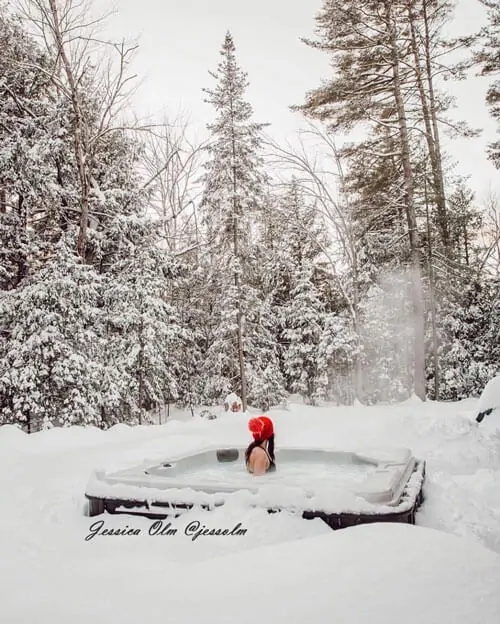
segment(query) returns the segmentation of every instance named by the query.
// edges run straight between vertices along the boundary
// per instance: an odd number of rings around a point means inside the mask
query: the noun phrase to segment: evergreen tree
[[[107,349],[115,366],[129,383],[126,389],[126,401],[132,400],[129,418],[133,421],[143,422],[146,412],[178,398],[177,380],[178,374],[176,357],[180,351],[178,343],[181,337],[181,330],[175,310],[166,297],[168,281],[175,277],[176,269],[171,259],[157,245],[158,238],[154,225],[136,217],[119,217],[116,226],[121,231],[122,254],[106,275],[104,295],[108,339]]]
[[[481,75],[486,76],[497,76],[500,72],[500,2],[497,0],[480,0],[481,4],[486,6],[489,24],[483,29],[480,34],[481,49],[474,54],[474,61],[480,64],[481,68]],[[498,122],[500,122],[500,80],[494,80],[489,87],[486,94],[486,102],[490,109],[491,116]],[[490,142],[488,149],[488,157],[492,161],[496,168],[500,168],[500,140]]]
[[[210,326],[208,320],[206,305],[212,294],[207,287],[205,280],[206,274],[198,259],[199,255],[197,247],[193,244],[193,250],[182,256],[183,264],[177,263],[178,267],[175,279],[169,280],[169,299],[173,302],[179,321],[181,332],[175,353],[177,376],[178,399],[177,404],[182,407],[190,407],[192,411],[195,406],[203,404],[207,397],[205,390],[205,377],[203,367],[210,334]]]
[[[409,273],[412,281],[411,297],[414,308],[414,348],[413,385],[417,394],[423,399],[425,395],[423,338],[424,334],[424,314],[421,275],[421,245],[417,223],[415,196],[415,178],[412,160],[412,122],[413,112],[409,81],[413,71],[409,62],[409,50],[404,32],[407,27],[405,7],[401,3],[388,0],[384,2],[354,3],[343,0],[325,0],[317,21],[321,41],[309,44],[328,52],[335,70],[335,77],[307,95],[305,104],[298,108],[311,117],[326,121],[332,129],[350,131],[362,124],[378,130],[388,128],[395,146],[393,153],[397,158],[402,190],[402,204],[405,212],[412,269]],[[380,157],[387,156],[384,151]]]
[[[69,119],[57,91],[45,78],[46,72],[50,72],[50,60],[33,39],[24,32],[20,21],[9,15],[3,7],[0,11],[0,42],[3,52],[0,59],[0,175],[0,289],[15,288],[43,258],[52,243],[57,240],[71,219],[71,179],[67,179],[65,163],[71,162],[70,146],[66,136]]]
[[[92,268],[81,263],[71,250],[74,241],[61,239],[45,266],[24,280],[20,286],[0,297],[0,317],[2,321],[2,333],[6,338],[0,351],[0,393],[1,419],[3,423],[21,423],[30,433],[48,425],[100,424],[99,395],[101,380],[104,372],[100,362],[99,343],[100,314],[99,309],[99,279]]]
[[[491,294],[491,313],[486,331],[485,342],[488,353],[488,359],[490,364],[492,375],[500,374],[500,278],[487,283]]]
[[[318,348],[323,337],[324,325],[324,305],[313,282],[313,270],[311,266],[303,265],[296,277],[297,282],[290,294],[291,300],[285,311],[284,325],[282,335],[285,342],[284,363],[284,371],[289,391],[303,396],[313,403],[318,400],[325,398],[325,379],[322,373],[324,372],[319,365]]]
[[[317,208],[306,201],[297,181],[293,178],[282,196],[269,206],[264,223],[261,278],[261,290],[268,295],[270,310],[276,321],[274,325],[275,339],[278,344],[282,375],[288,391],[303,394],[310,402],[325,399],[328,382],[320,363],[318,352],[319,343],[327,337],[323,336],[326,307],[325,296],[320,287],[318,264],[323,248],[329,243],[318,217]]]
[[[36,22],[57,38],[62,34],[64,50],[44,38],[45,49],[25,34],[21,24],[2,10],[0,17],[0,40],[5,51],[1,58],[0,105],[0,295],[1,319],[0,342],[0,408],[2,421],[23,423],[30,431],[47,424],[94,424],[104,428],[120,421],[138,422],[148,409],[178,396],[177,380],[184,372],[177,365],[189,332],[181,330],[170,297],[175,279],[172,259],[160,250],[158,234],[140,216],[149,201],[140,173],[141,144],[127,132],[111,123],[126,75],[128,52],[121,48],[122,71],[111,89],[105,88],[111,78],[87,59],[67,53],[79,36],[61,23],[55,3]],[[81,264],[71,250],[76,248],[86,264]],[[56,31],[61,25],[69,29],[63,33]]]
[[[498,371],[498,362],[493,359],[496,342],[491,340],[491,322],[494,317],[494,304],[488,286],[471,279],[467,284],[462,278],[458,283],[460,290],[448,289],[448,298],[441,305],[439,317],[440,321],[438,330],[440,338],[439,359],[442,371],[439,397],[433,397],[440,400],[456,400],[479,395],[489,379]],[[431,365],[428,370],[432,378],[433,369]]]
[[[429,205],[437,235],[434,247],[449,262],[453,257],[450,235],[450,218],[446,198],[444,160],[440,144],[439,123],[450,106],[451,98],[436,89],[435,75],[457,78],[463,77],[459,67],[446,64],[446,55],[451,50],[444,39],[444,26],[451,20],[451,3],[431,0],[385,0],[381,2],[355,2],[343,0],[325,0],[317,18],[319,40],[305,43],[328,53],[334,72],[334,76],[307,94],[305,104],[296,108],[311,118],[326,122],[331,131],[341,131],[349,135],[362,127],[363,138],[345,146],[340,155],[348,160],[347,189],[352,196],[351,217],[358,225],[359,265],[355,269],[361,290],[365,293],[398,266],[411,282],[411,289],[407,290],[413,309],[413,372],[408,381],[418,396],[425,398],[425,358],[424,345],[426,316],[423,265],[424,245],[422,208]],[[467,126],[446,121],[459,134],[467,136],[474,134]]]
[[[483,216],[474,201],[474,195],[466,186],[463,180],[458,179],[448,199],[449,210],[448,225],[450,245],[453,251],[453,263],[440,253],[439,243],[435,234],[434,219],[428,215],[425,235],[427,286],[429,324],[426,337],[427,351],[426,371],[428,392],[431,397],[454,396],[458,389],[463,397],[467,392],[475,393],[483,374],[476,376],[467,371],[472,353],[476,348],[480,362],[488,368],[491,361],[485,335],[485,327],[480,327],[475,319],[477,312],[477,305],[481,305],[486,320],[490,313],[492,295],[488,276],[484,269],[484,254],[483,243],[478,235],[483,227]],[[477,333],[475,345],[469,344],[466,336],[469,324]],[[458,374],[461,381],[451,380],[453,374]],[[473,350],[467,356],[463,349]],[[473,296],[473,292],[482,293]]]
[[[325,314],[322,336],[317,348],[318,371],[320,380],[319,387],[326,388],[327,399],[334,401],[341,405],[352,404],[357,397],[356,392],[357,361],[361,361],[362,353],[360,349],[359,337],[353,330],[351,319],[347,311],[340,306],[330,302],[330,307],[335,308]]]
[[[266,410],[273,406],[278,404],[286,397],[285,382],[280,365],[280,352],[276,337],[278,333],[278,318],[273,312],[270,300],[263,297],[262,293],[256,288],[248,288],[245,293],[248,312],[245,319],[246,332],[245,351],[245,371],[248,382],[248,393],[249,403],[259,409]]]
[[[450,212],[449,221],[450,241],[454,251],[454,261],[467,267],[478,263],[478,245],[476,240],[477,234],[481,229],[483,221],[482,215],[474,201],[474,194],[471,190],[467,188],[463,180],[459,180],[455,188],[449,198]]]
[[[253,224],[263,204],[265,178],[259,153],[262,137],[261,132],[263,125],[251,122],[252,108],[244,99],[248,84],[247,77],[237,64],[233,39],[228,31],[221,52],[222,59],[216,72],[211,75],[217,80],[214,90],[205,90],[208,95],[207,101],[214,106],[218,118],[208,126],[211,133],[211,141],[208,148],[209,156],[204,177],[204,191],[201,207],[208,246],[208,256],[205,262],[208,282],[213,294],[210,323],[212,335],[209,340],[206,363],[207,392],[210,399],[217,400],[221,394],[237,388],[246,410],[247,392],[245,373],[245,318],[251,311],[245,307],[245,291],[250,281],[248,274],[255,233]]]

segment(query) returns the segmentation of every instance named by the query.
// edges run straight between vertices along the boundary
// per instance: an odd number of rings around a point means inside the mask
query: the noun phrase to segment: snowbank
[[[254,622],[257,609],[266,622],[277,624],[318,624],[334,620],[349,624],[402,624],[444,624],[496,623],[500,612],[500,556],[467,541],[432,530],[404,525],[381,524],[356,527],[290,543],[268,546],[199,563],[195,567],[184,564],[172,566],[158,560],[124,559],[104,560],[95,548],[85,564],[64,559],[48,573],[41,562],[6,576],[3,585],[2,611],[9,624],[24,624],[35,617],[41,623],[68,621],[74,624],[124,624],[177,622],[175,624]],[[208,540],[245,540],[241,537],[201,537]],[[101,536],[101,540],[133,539]],[[150,537],[151,540],[169,540],[173,537]],[[19,586],[30,587],[28,592],[18,592]]]

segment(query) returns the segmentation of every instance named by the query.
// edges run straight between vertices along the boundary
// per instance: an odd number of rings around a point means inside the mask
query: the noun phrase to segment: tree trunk
[[[66,52],[56,0],[48,0],[53,18],[53,32],[69,85],[72,107],[75,118],[74,133],[74,139],[75,153],[80,181],[81,189],[81,209],[77,247],[77,251],[83,259],[85,256],[89,211],[89,180],[84,141],[84,124],[79,99],[78,88],[70,61]]]
[[[244,413],[247,409],[247,389],[245,369],[243,342],[243,318],[241,300],[241,282],[237,270],[234,275],[234,280],[237,293],[237,345],[240,375],[242,408]],[[237,190],[236,169],[236,150],[234,132],[234,122],[233,120],[232,133],[232,149],[233,163],[232,168],[233,180],[233,216],[232,220],[233,230],[233,253],[236,260],[239,255],[238,234],[238,208],[236,194]],[[233,119],[233,112],[231,106],[231,115]]]
[[[441,151],[437,118],[435,97],[433,80],[430,47],[430,38],[427,9],[427,0],[422,0],[425,35],[425,45],[426,73],[429,95],[429,109],[433,130],[433,136],[435,148],[435,158],[436,178],[438,198],[442,205],[441,207],[442,213],[444,232],[446,239],[444,239],[445,247],[450,253],[449,244],[449,231],[446,207],[446,198],[445,193]]]
[[[425,328],[423,294],[421,272],[421,257],[420,244],[414,199],[414,180],[410,152],[408,128],[402,90],[400,71],[400,60],[396,27],[391,11],[391,2],[386,0],[386,15],[391,47],[393,66],[394,94],[398,120],[405,190],[404,201],[408,227],[411,258],[411,272],[412,298],[414,321],[414,390],[416,395],[425,401]]]
[[[349,262],[352,273],[353,286],[352,291],[352,303],[346,297],[352,317],[353,331],[356,338],[356,344],[359,350],[354,357],[354,387],[355,397],[360,403],[364,403],[364,373],[362,364],[360,331],[359,310],[360,297],[359,288],[359,263],[357,249],[357,243],[351,217],[342,220],[345,231]],[[341,161],[336,151],[334,151],[335,158],[340,178],[340,192],[345,199],[346,211],[350,216],[349,201],[349,197]]]
[[[441,238],[446,255],[448,258],[450,245],[447,214],[440,149],[435,111],[435,101],[433,89],[426,13],[424,18],[426,29],[425,49],[427,78],[429,96],[425,92],[422,71],[415,27],[415,14],[413,10],[415,0],[409,0],[407,8],[411,39],[411,47],[414,59],[416,82],[421,103],[426,139],[431,167],[435,202]],[[425,13],[427,0],[422,0]]]
[[[144,400],[144,374],[143,369],[144,363],[143,359],[144,353],[144,330],[142,318],[142,306],[141,304],[140,312],[141,316],[141,320],[139,324],[139,343],[138,366],[138,397],[139,419],[139,424],[142,425],[143,408]]]
[[[14,287],[17,287],[28,274],[28,260],[25,252],[19,251],[17,254],[17,274],[14,281]],[[22,225],[24,229],[28,229],[28,215],[25,207],[24,196],[20,194],[18,197],[18,204],[17,211]]]
[[[465,263],[468,267],[470,262],[469,257],[469,245],[467,227],[466,222],[464,222],[463,226],[464,242],[465,262]]]
[[[353,316],[353,329],[357,340],[358,348],[361,344],[360,339],[359,314],[359,286],[358,277],[357,254],[354,252],[353,264],[356,265],[352,267],[353,271],[353,300],[352,304]],[[358,352],[355,356],[355,398],[361,403],[363,403],[364,399],[363,366],[362,368],[361,354]]]
[[[440,386],[440,375],[438,347],[436,313],[435,296],[435,283],[433,266],[432,247],[430,220],[428,207],[427,186],[426,179],[424,176],[424,188],[426,212],[428,247],[428,263],[429,281],[430,301],[432,336],[433,352],[434,374],[434,400],[439,400]]]
[[[140,358],[139,370],[138,391],[138,397],[139,419],[139,424],[141,425],[143,424],[142,420],[143,408],[143,390],[144,384],[143,377],[142,362],[142,358]]]
[[[241,306],[241,286],[239,276],[237,272],[235,272],[234,277],[238,300],[237,305],[237,343],[241,388],[242,410],[246,413],[247,405],[247,391],[245,369],[243,345],[243,316]],[[237,237],[236,214],[233,217],[233,240],[234,254],[237,259],[238,256],[238,242]]]

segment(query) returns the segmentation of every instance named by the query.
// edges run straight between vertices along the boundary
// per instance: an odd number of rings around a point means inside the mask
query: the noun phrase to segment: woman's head
[[[253,436],[254,440],[264,441],[268,439],[274,435],[274,428],[271,419],[265,416],[260,416],[255,418],[251,418],[248,424],[249,429]]]

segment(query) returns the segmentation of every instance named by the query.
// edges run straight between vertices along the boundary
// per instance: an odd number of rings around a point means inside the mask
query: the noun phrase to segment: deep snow
[[[216,443],[240,446],[248,441],[247,416],[229,413],[210,421],[177,412],[166,425],[131,428],[122,425],[105,432],[90,428],[55,429],[28,436],[13,427],[0,427],[0,612],[5,623],[113,622],[245,622],[255,619],[255,611],[264,609],[266,622],[321,622],[336,619],[352,624],[405,622],[410,623],[494,624],[500,620],[500,421],[493,413],[479,425],[475,424],[478,402],[473,399],[456,403],[421,403],[415,400],[394,406],[342,408],[314,408],[298,405],[270,413],[275,423],[277,445],[350,448],[382,446],[407,447],[427,462],[426,500],[416,519],[419,526],[373,525],[333,532],[319,520],[307,521],[293,515],[275,514],[234,504],[209,512],[194,510],[171,522],[178,534],[149,536],[152,520],[127,516],[85,517],[83,493],[91,471],[98,467],[119,468]],[[245,535],[198,537],[184,535],[190,521],[211,528],[245,528]],[[103,521],[106,528],[141,530],[141,535],[99,536],[86,540],[92,523]]]
[[[500,410],[500,375],[497,375],[488,381],[483,390],[479,399],[477,407],[479,414],[484,413],[485,411],[494,410],[496,411]]]

